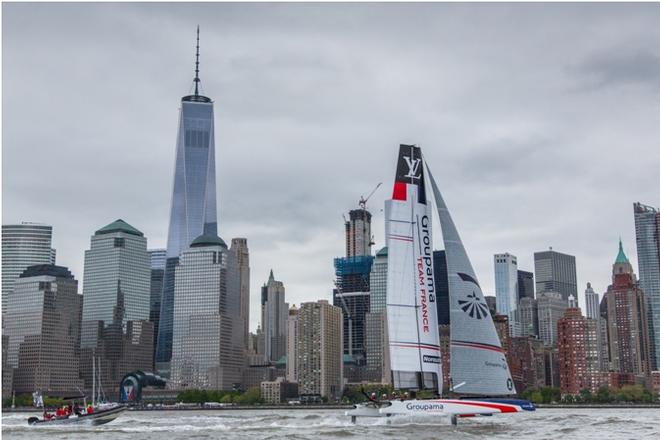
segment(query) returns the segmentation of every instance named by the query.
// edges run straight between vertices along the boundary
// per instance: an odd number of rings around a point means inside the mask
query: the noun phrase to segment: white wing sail
[[[487,395],[508,395],[516,392],[500,341],[476,276],[456,228],[434,179],[427,164],[428,173],[432,188],[441,226],[445,248],[449,281],[450,313],[450,367],[451,387],[456,393]]]
[[[420,148],[401,144],[392,199],[385,202],[386,240],[388,248],[387,315],[390,356],[394,387],[400,389],[432,389],[440,393],[442,386],[441,361],[435,299],[435,290],[433,273],[431,208],[427,203],[424,179],[424,166]]]

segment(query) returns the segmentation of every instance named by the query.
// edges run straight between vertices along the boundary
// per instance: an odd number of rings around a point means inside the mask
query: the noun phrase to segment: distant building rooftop
[[[226,248],[227,246],[223,239],[214,234],[204,234],[194,239],[190,246],[191,247],[221,246]]]
[[[22,274],[20,274],[19,278],[26,278],[40,276],[51,276],[61,278],[73,279],[74,278],[70,271],[67,267],[53,265],[51,264],[42,264],[38,265],[29,266]]]
[[[100,235],[121,232],[127,233],[133,235],[139,236],[143,236],[143,233],[121,219],[115,221],[96,231],[94,235]]]

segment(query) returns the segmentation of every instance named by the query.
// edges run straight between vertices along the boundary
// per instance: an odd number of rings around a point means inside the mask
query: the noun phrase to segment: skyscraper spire
[[[199,96],[199,92],[198,87],[200,81],[199,76],[199,24],[197,27],[197,43],[196,48],[195,79],[194,78],[195,86],[195,96]]]
[[[615,264],[629,264],[629,260],[625,254],[622,245],[622,241],[620,237],[619,240],[619,248],[617,256],[615,262]]]

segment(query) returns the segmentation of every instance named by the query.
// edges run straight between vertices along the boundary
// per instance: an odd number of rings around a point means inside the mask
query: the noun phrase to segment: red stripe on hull
[[[443,402],[458,404],[476,406],[500,410],[503,413],[512,413],[519,412],[518,409],[513,406],[492,403],[476,402],[472,401],[450,400],[443,400]]]
[[[407,199],[407,184],[402,182],[395,182],[394,185],[393,194],[392,199],[395,200],[406,201]]]

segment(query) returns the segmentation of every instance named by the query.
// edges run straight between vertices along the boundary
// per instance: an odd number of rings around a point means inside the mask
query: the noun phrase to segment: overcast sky
[[[53,225],[58,264],[68,266],[82,284],[84,252],[94,231],[120,217],[144,232],[150,249],[166,246],[180,97],[191,91],[194,66],[195,26],[201,25],[201,75],[203,92],[214,100],[220,236],[228,242],[232,237],[247,236],[251,262],[251,328],[259,321],[259,290],[272,267],[276,278],[284,282],[289,304],[331,297],[334,257],[345,254],[342,213],[357,207],[358,198],[383,182],[368,204],[373,213],[376,248],[384,246],[382,202],[390,197],[399,142],[421,145],[460,232],[485,293],[494,294],[493,253],[508,252],[517,255],[520,269],[533,270],[533,252],[549,248],[576,255],[580,296],[589,280],[600,294],[608,287],[619,235],[633,264],[637,268],[632,205],[634,201],[660,206],[660,4],[171,4],[3,4],[2,222],[39,221]],[[440,231],[436,228],[436,242],[441,249]]]

